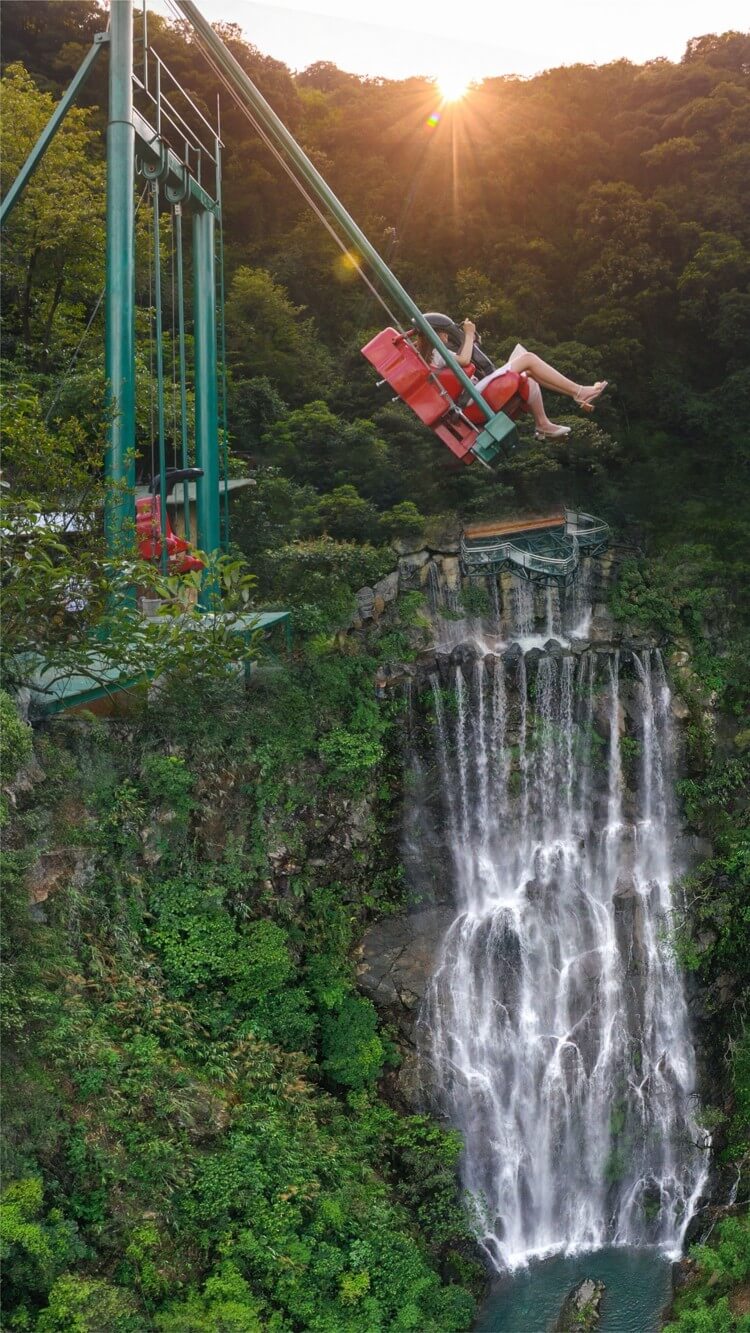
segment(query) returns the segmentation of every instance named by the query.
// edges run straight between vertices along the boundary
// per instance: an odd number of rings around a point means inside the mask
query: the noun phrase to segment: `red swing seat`
[[[162,554],[161,508],[159,495],[152,495],[136,500],[136,532],[139,556],[143,559],[155,563],[160,563]],[[186,540],[177,536],[174,532],[167,513],[165,534],[167,558],[167,573],[172,574],[182,574],[203,569],[205,564],[194,554],[194,547]]]
[[[394,391],[458,458],[468,465],[476,460],[472,450],[486,420],[479,406],[471,400],[465,407],[459,409],[457,402],[465,389],[449,367],[436,372],[425,362],[407,336],[392,328],[387,328],[378,334],[361,349],[362,353]],[[488,405],[498,413],[501,409],[513,420],[528,400],[528,382],[525,376],[507,372],[492,381],[483,393]],[[466,374],[473,374],[473,366],[468,366]]]
[[[525,374],[511,371],[507,371],[493,378],[482,391],[482,395],[488,405],[496,412],[501,410],[513,420],[527,407],[529,392],[528,379]],[[458,400],[464,392],[463,386],[449,367],[437,373],[437,378],[453,400]],[[486,419],[479,406],[472,398],[461,409],[463,413],[474,425],[483,426]],[[471,378],[474,368],[470,365],[465,368]]]

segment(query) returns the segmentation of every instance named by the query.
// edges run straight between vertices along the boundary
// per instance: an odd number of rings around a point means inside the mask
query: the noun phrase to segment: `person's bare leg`
[[[561,393],[574,399],[582,406],[588,405],[603,392],[607,382],[597,382],[592,385],[579,385],[563,375],[535,354],[526,351],[511,359],[509,364],[511,369],[518,373],[524,371],[542,386]]]
[[[533,417],[536,429],[541,434],[545,434],[553,438],[557,436],[561,438],[570,433],[570,428],[559,426],[552,422],[547,415],[544,405],[542,391],[538,382],[529,376],[528,381],[529,391],[527,407]]]

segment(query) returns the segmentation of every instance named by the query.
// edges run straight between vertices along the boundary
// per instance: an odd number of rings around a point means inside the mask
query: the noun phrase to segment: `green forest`
[[[404,908],[408,891],[399,855],[404,701],[373,696],[379,662],[414,658],[427,642],[422,598],[408,593],[384,622],[350,635],[356,591],[388,575],[403,549],[451,525],[574,504],[606,519],[626,553],[610,605],[615,619],[690,657],[688,766],[678,788],[686,819],[706,854],[691,875],[677,950],[703,996],[712,1045],[712,1096],[705,1110],[721,1167],[737,1183],[735,1207],[717,1214],[665,1325],[676,1333],[739,1333],[750,1328],[750,1039],[746,1031],[750,956],[750,35],[696,35],[680,60],[569,67],[483,81],[464,102],[441,107],[433,82],[360,78],[323,61],[295,74],[225,25],[218,32],[421,308],[473,319],[497,365],[521,342],[577,381],[610,383],[591,418],[551,395],[550,411],[572,430],[564,441],[535,440],[530,424],[496,471],[450,467],[450,454],[376,379],[358,349],[391,320],[228,98],[222,101],[229,473],[255,481],[232,501],[231,552],[209,559],[206,576],[231,607],[292,611],[294,649],[270,670],[252,670],[262,646],[253,634],[242,648],[250,684],[237,677],[238,642],[203,622],[146,624],[126,592],[135,582],[174,598],[175,582],[128,554],[108,560],[98,523],[65,542],[37,516],[103,504],[106,59],[98,65],[4,230],[2,267],[3,533],[15,524],[2,558],[3,1092],[3,1328],[47,1333],[458,1333],[471,1328],[487,1282],[458,1185],[459,1134],[401,1106],[390,1090],[398,1043],[356,984],[356,948],[368,923]],[[2,8],[2,190],[5,194],[107,15],[99,0],[18,0]],[[18,711],[31,655],[85,672],[93,632],[114,666],[159,677],[159,690],[139,691],[126,715],[63,714],[31,727]],[[148,481],[154,468],[153,299],[149,204],[137,182],[137,480]],[[149,15],[149,40],[208,116],[220,89],[187,27]],[[175,352],[174,310],[164,295],[164,356],[171,373]],[[86,585],[85,608],[71,615],[71,590]]]

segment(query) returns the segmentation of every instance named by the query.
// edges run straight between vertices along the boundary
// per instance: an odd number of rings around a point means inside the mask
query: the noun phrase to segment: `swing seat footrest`
[[[496,414],[492,419],[487,421],[474,442],[471,452],[480,461],[491,467],[499,454],[516,446],[518,438],[515,424],[507,414],[501,411]]]

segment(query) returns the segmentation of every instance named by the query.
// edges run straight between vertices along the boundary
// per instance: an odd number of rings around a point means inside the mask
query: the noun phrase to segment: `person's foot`
[[[550,422],[545,425],[537,425],[535,429],[535,438],[540,439],[562,439],[571,433],[571,428],[559,425]]]
[[[574,402],[585,411],[590,412],[594,410],[594,401],[604,392],[608,385],[608,381],[601,381],[589,386],[580,386],[574,397]]]

